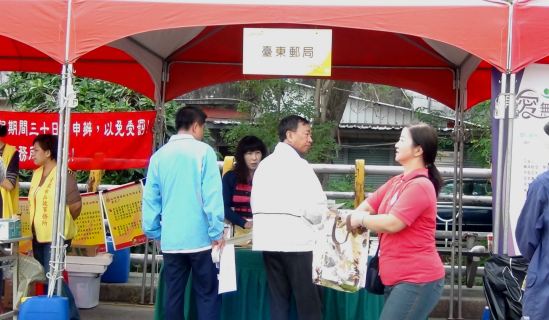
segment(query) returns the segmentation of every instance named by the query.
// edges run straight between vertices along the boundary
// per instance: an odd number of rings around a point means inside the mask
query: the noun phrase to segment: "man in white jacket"
[[[312,131],[308,121],[301,117],[293,115],[282,119],[278,127],[280,141],[272,154],[260,163],[254,175],[251,197],[251,206],[254,217],[253,250],[263,252],[270,297],[271,320],[288,320],[291,294],[293,291],[296,301],[299,320],[322,320],[321,288],[312,283],[312,252],[314,245],[313,226],[321,222],[322,215],[328,212],[326,197],[319,181],[313,170],[302,156],[308,152],[312,144]]]

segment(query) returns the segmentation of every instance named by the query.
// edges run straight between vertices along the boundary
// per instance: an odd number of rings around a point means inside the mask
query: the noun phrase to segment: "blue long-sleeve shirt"
[[[530,261],[526,282],[526,288],[523,301],[523,316],[529,316],[531,320],[538,320],[547,319],[549,312],[549,264],[549,171],[538,176],[530,185],[525,203],[518,220],[515,233],[518,246],[523,256]]]
[[[221,238],[224,228],[224,210],[221,175],[218,167],[216,154],[210,146],[194,139],[190,134],[179,134],[172,137],[169,142],[160,149],[151,157],[143,198],[143,229],[148,238],[161,239],[162,251],[174,251],[199,249],[211,246],[211,242]]]

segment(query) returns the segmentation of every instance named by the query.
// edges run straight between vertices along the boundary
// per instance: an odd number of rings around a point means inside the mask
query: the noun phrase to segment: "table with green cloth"
[[[253,251],[249,249],[236,248],[237,292],[222,294],[222,320],[270,320],[269,296],[266,275],[263,261],[262,252]],[[384,296],[373,295],[364,290],[354,293],[341,292],[324,287],[323,296],[323,318],[333,320],[378,320],[384,305]],[[163,277],[164,264],[162,266],[159,275],[155,307],[155,320],[164,320],[164,303],[166,298],[166,284]],[[194,294],[192,287],[192,273],[185,292],[185,308],[184,313],[187,320],[197,319],[197,312]],[[293,300],[289,319],[298,320],[295,303]]]

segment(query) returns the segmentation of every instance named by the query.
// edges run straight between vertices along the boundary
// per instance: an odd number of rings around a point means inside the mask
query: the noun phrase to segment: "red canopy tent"
[[[410,89],[432,97],[457,110],[457,121],[465,109],[490,97],[490,64],[504,72],[507,68],[509,4],[494,0],[419,0],[412,3],[402,0],[340,0],[335,3],[329,0],[308,1],[304,0],[171,0],[42,0],[16,1],[0,0],[0,6],[11,19],[0,21],[0,44],[8,44],[0,47],[0,69],[11,71],[60,72],[60,63],[64,63],[62,97],[70,96],[70,73],[73,66],[78,76],[108,80],[134,89],[159,102],[159,120],[163,114],[163,102],[198,88],[223,82],[255,78],[242,74],[242,27],[329,28],[333,30],[332,79],[381,83]],[[68,140],[64,139],[64,150],[60,154],[62,168],[66,167]],[[64,214],[60,214],[59,223],[62,230]],[[62,195],[59,203],[65,204]],[[71,112],[65,112],[67,120]]]
[[[549,64],[549,18],[549,0],[519,0],[513,4],[513,11],[512,15],[513,25],[513,36],[510,71],[515,73],[523,69],[530,64],[535,63]]]
[[[489,98],[489,64],[505,70],[507,42],[502,40],[502,33],[506,34],[509,7],[506,3],[479,0],[463,1],[422,1],[412,4],[402,1],[367,1],[345,0],[334,4],[327,1],[311,3],[307,1],[232,1],[228,4],[220,1],[127,1],[107,0],[103,1],[81,1],[74,4],[73,13],[75,21],[75,45],[70,46],[69,62],[76,62],[77,75],[96,77],[119,83],[139,91],[156,100],[162,100],[162,71],[165,66],[168,76],[165,85],[165,102],[184,93],[212,84],[260,77],[242,75],[242,27],[329,28],[333,29],[333,79],[389,84],[421,92],[438,100],[451,107],[455,107],[456,101],[453,71],[459,70],[468,58],[468,71],[460,81],[466,81],[481,59],[487,61],[473,74],[467,107]],[[146,77],[137,66],[131,66],[130,60],[142,66],[150,76]],[[116,54],[114,48],[124,51],[128,56]],[[116,82],[113,77],[123,78]]]
[[[332,79],[379,83],[410,89],[434,98],[456,110],[456,123],[460,122],[465,109],[490,97],[490,64],[504,73],[508,63],[508,29],[510,5],[502,1],[458,0],[441,1],[421,0],[412,3],[401,0],[341,0],[336,3],[328,0],[311,1],[301,0],[235,0],[231,1],[207,0],[122,1],[118,0],[77,1],[72,12],[75,22],[76,41],[70,47],[68,62],[76,62],[77,75],[98,77],[108,80],[115,75],[121,77],[122,84],[139,91],[159,102],[159,126],[163,120],[163,103],[184,93],[206,86],[224,82],[265,77],[242,75],[243,27],[281,28],[331,28],[333,33],[332,60]],[[129,63],[148,72],[148,77],[139,77],[137,73],[121,74],[120,67],[128,68]],[[127,55],[123,61],[112,60],[114,49],[122,51]],[[456,138],[464,138],[464,128],[456,127]],[[459,140],[455,148],[463,155],[463,140]],[[462,179],[462,170],[458,170],[456,161],[456,179]]]
[[[166,86],[166,102],[185,93],[214,84],[249,79],[265,78],[265,76],[242,75],[242,50],[243,28],[252,27],[308,28],[312,26],[277,25],[238,25],[222,27],[206,27],[186,44],[176,50],[172,57],[164,57],[160,52],[155,58],[147,59],[148,52],[160,48],[154,43],[162,40],[161,31],[157,31],[122,39],[94,50],[77,60],[75,67],[77,75],[96,77],[119,83],[143,93],[155,101],[155,88],[161,89],[162,65],[165,61],[169,76]],[[456,97],[454,86],[454,78],[460,64],[467,55],[442,43],[417,37],[376,31],[340,28],[331,28],[333,32],[333,67],[331,79],[386,84],[421,92],[450,106],[455,107]],[[489,90],[490,64],[482,63],[473,75],[471,81],[475,83],[473,91],[469,93],[468,107],[489,98]],[[439,45],[440,52],[458,52],[457,57],[448,59],[428,44]],[[192,30],[170,30],[174,38],[191,31],[196,32],[194,27]],[[111,72],[123,68],[131,72],[131,76],[127,73]],[[139,38],[140,47],[136,47],[133,39]],[[120,62],[112,60],[114,56],[124,59]],[[111,79],[118,74],[122,78],[118,81]],[[126,50],[127,56],[113,47]],[[172,43],[169,38],[161,43]],[[478,63],[479,59],[474,59],[474,63]]]
[[[243,27],[326,28],[333,29],[333,79],[379,83],[397,86],[423,93],[455,109],[456,97],[454,73],[461,69],[462,90],[471,74],[466,108],[489,98],[490,64],[504,71],[506,65],[508,5],[502,2],[475,0],[445,2],[424,0],[412,4],[396,0],[379,2],[373,1],[343,0],[335,5],[329,1],[318,1],[313,4],[307,1],[239,0],[228,3],[214,0],[195,0],[135,1],[115,0],[89,1],[73,1],[71,13],[71,40],[67,62],[74,63],[76,75],[101,79],[125,85],[157,101],[162,100],[162,88],[165,83],[165,101],[201,87],[229,81],[258,78],[241,74]],[[0,46],[0,68],[4,70],[23,71],[58,72],[64,60],[66,1],[51,0],[33,1],[1,1],[13,18],[0,23],[0,43],[7,46]],[[50,12],[51,8],[57,9],[55,14],[41,20],[34,18],[34,13]],[[32,11],[14,7],[14,3],[30,3]],[[167,68],[167,82],[162,82],[162,68]],[[35,28],[23,27],[26,21],[30,21]],[[27,19],[18,20],[21,15]]]
[[[0,70],[7,71],[29,71],[55,73],[61,72],[61,65],[65,60],[64,56],[65,40],[65,27],[67,15],[67,1],[57,0],[44,1],[40,0],[17,1],[11,0],[0,0],[0,6],[2,10],[2,19],[0,19]]]

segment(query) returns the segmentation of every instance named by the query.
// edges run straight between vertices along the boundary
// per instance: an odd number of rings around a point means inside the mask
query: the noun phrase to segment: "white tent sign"
[[[530,184],[538,175],[549,169],[549,138],[544,131],[544,126],[549,120],[549,65],[534,64],[526,68],[516,97],[519,116],[514,122],[513,137],[513,149],[512,153],[510,215],[511,232],[510,236],[513,240],[514,247],[509,246],[509,255],[520,255],[515,236],[514,236],[518,219],[526,199],[526,195]]]
[[[280,29],[258,28],[244,28],[243,47],[243,74],[270,75],[307,76],[331,76],[332,30],[322,29]]]

